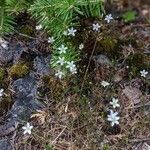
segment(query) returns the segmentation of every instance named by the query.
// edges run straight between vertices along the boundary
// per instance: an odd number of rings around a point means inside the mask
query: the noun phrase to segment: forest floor
[[[50,68],[50,62],[52,50],[47,43],[47,34],[43,31],[35,31],[35,21],[28,18],[28,14],[24,13],[17,17],[18,21],[18,33],[10,35],[5,38],[9,43],[10,50],[6,51],[0,47],[0,89],[4,89],[4,95],[0,97],[0,150],[9,150],[13,149],[20,150],[110,150],[150,150],[150,86],[149,81],[150,77],[149,73],[150,69],[150,5],[148,1],[142,1],[138,0],[134,2],[120,1],[116,0],[116,4],[106,6],[106,12],[111,13],[114,18],[112,22],[108,24],[93,18],[86,19],[81,21],[83,30],[79,32],[75,40],[79,43],[81,39],[84,46],[81,52],[81,59],[78,64],[78,73],[74,76],[59,80],[54,75],[53,69]],[[119,117],[119,123],[112,126],[110,121],[107,120],[111,110],[117,112]],[[24,135],[22,127],[28,122],[33,126],[32,133]],[[99,22],[102,26],[99,33],[93,32],[90,27],[95,22]],[[118,99],[118,107],[114,108],[111,102],[113,98]],[[109,85],[105,87],[102,82],[106,81]]]

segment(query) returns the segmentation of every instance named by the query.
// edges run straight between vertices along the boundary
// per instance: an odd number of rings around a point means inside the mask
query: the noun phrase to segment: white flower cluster
[[[100,23],[95,23],[91,26],[93,26],[93,31],[94,31],[98,32],[101,27],[102,26],[98,24]],[[108,23],[112,22],[110,21],[113,20],[112,14],[109,14],[105,16],[104,20]]]
[[[77,73],[77,69],[75,64],[74,61],[65,61],[65,57],[59,57],[59,59],[56,63],[60,65],[60,66],[64,66],[67,70],[68,68],[71,73],[72,74],[76,74]],[[60,80],[65,74],[65,72],[60,70],[57,70],[56,74],[55,72],[55,76],[59,78]]]
[[[108,117],[107,120],[111,122],[111,126],[114,126],[115,124],[119,124],[119,121],[120,117],[118,116],[118,112],[114,112],[113,110],[110,110],[110,114],[106,117]],[[120,105],[119,103],[118,105],[118,99],[116,98],[112,98],[112,101],[110,102],[110,106],[111,104],[114,109],[121,106]],[[109,86],[110,84],[110,83],[106,81],[102,81],[101,84],[103,87]]]
[[[0,36],[0,46],[5,49],[8,49],[8,42],[2,38]]]
[[[118,115],[118,112],[114,112],[113,110],[110,110],[110,114],[108,116],[108,121],[112,122],[111,123],[111,126],[114,126],[115,124],[119,124],[119,121],[120,117],[116,115]]]
[[[59,55],[58,60],[56,62],[57,65],[61,65],[60,66],[59,68],[64,68],[64,66],[67,70],[68,68],[71,73],[72,74],[76,74],[77,73],[77,69],[74,61],[67,61],[67,57],[66,59],[65,54],[67,53],[68,47],[66,47],[63,43],[59,48],[58,46],[58,51]],[[55,74],[55,76],[59,78],[60,80],[64,75],[65,77],[65,71],[61,71],[61,70],[62,69],[58,69]]]
[[[61,44],[59,48],[58,46],[56,53],[57,52],[58,55],[57,55],[55,60],[52,62],[55,63],[56,69],[55,67],[56,71],[55,76],[59,78],[60,79],[61,79],[66,75],[67,71],[68,70],[69,70],[71,74],[76,74],[77,72],[77,68],[74,61],[72,60],[70,59],[72,58],[68,58],[69,54],[68,55],[69,51],[69,48],[63,44]],[[65,30],[63,34],[67,36],[72,36],[74,37],[76,32],[78,31],[72,27],[70,29],[69,27],[66,31]],[[48,39],[48,43],[53,44],[55,41],[54,37],[49,37]],[[84,48],[84,45],[82,44],[80,44],[79,47],[80,50]]]
[[[107,120],[111,122],[111,126],[114,126],[115,124],[119,124],[119,121],[120,117],[118,116],[118,112],[114,112],[113,110],[110,110],[110,114],[106,117],[108,117]],[[114,98],[113,97],[111,103],[110,101],[110,106],[111,104],[114,109],[118,107],[120,107],[120,105],[118,103],[118,99]]]
[[[55,65],[57,69],[55,75],[57,77],[60,79],[62,79],[62,77],[66,75],[66,69],[70,69],[68,70],[72,73],[70,74],[75,74],[77,73],[77,69],[74,61],[72,60],[68,60],[67,55],[68,47],[63,44],[61,44],[61,46],[57,48],[59,56],[58,54],[57,58],[58,56],[58,60],[56,60]],[[69,28],[62,33],[66,36],[70,36],[74,37],[77,31],[77,30],[72,27],[70,28]],[[97,24],[99,23],[94,23],[93,26],[93,31],[97,31],[98,32],[101,26],[101,25]],[[111,14],[105,16],[105,22],[106,20],[108,24],[113,18]],[[48,43],[53,44],[55,41],[54,37],[49,37],[48,39]],[[102,81],[101,85],[104,87],[108,86],[111,84],[105,81]],[[81,50],[85,47],[84,46],[82,42],[79,46],[79,50]],[[43,26],[39,25],[37,27],[36,25],[36,30],[41,30]]]

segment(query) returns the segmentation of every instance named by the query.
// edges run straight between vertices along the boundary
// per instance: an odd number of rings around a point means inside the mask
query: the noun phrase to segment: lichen
[[[15,64],[11,67],[9,72],[9,76],[13,78],[17,78],[22,77],[28,74],[29,72],[29,66],[27,64],[23,63],[18,63],[16,64]]]

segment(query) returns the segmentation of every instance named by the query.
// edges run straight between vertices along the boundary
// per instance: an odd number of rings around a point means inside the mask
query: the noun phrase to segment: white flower
[[[75,71],[76,65],[75,66],[74,61],[70,61],[72,62],[67,62],[67,64],[66,68],[69,68],[71,72],[74,71]]]
[[[0,97],[2,97],[4,93],[4,89],[0,89]]]
[[[105,81],[102,81],[101,84],[103,87],[109,86],[111,84]]]
[[[64,74],[62,71],[58,70],[56,74],[55,72],[55,76],[59,78],[59,79],[63,78],[61,77],[65,75]]]
[[[8,42],[4,40],[4,39],[0,37],[0,44],[4,49],[8,49]]]
[[[63,33],[66,37],[68,35],[67,31],[64,31]]]
[[[119,124],[119,121],[117,121],[121,118],[118,116],[117,117],[118,113],[119,112],[113,112],[113,110],[110,110],[110,115],[108,115],[108,119],[107,120],[111,122],[111,126],[114,126],[115,124]]]
[[[98,24],[93,24],[93,29],[94,31],[98,31],[101,26],[97,23]]]
[[[41,24],[36,26],[36,30],[41,30],[42,29],[42,25]]]
[[[65,47],[62,43],[61,47],[60,47],[57,49],[61,52],[59,52],[60,54],[65,53],[67,52],[65,51],[69,48]]]
[[[76,66],[71,69],[70,70],[72,74],[76,74],[77,73],[77,69]]]
[[[69,29],[68,30],[68,35],[70,35],[75,36],[75,32],[77,32],[77,30],[72,27]]]
[[[64,57],[60,58],[62,57],[59,57],[59,60],[56,62],[62,66],[65,62],[65,58]]]
[[[2,43],[1,45],[4,49],[8,49],[8,43]]]
[[[81,51],[84,47],[84,44],[82,42],[79,46],[79,48]]]
[[[49,37],[48,39],[48,43],[52,43],[50,44],[54,43],[55,40],[54,37]]]
[[[140,71],[141,77],[147,77],[145,76],[149,73],[145,70],[141,70],[143,71]]]
[[[106,23],[110,23],[110,22],[113,18],[111,14],[107,15],[106,15],[104,20],[108,22]]]
[[[33,126],[30,125],[30,123],[27,123],[25,127],[24,125],[22,128],[24,130],[24,134],[29,133],[27,134],[31,134],[31,129],[32,131]]]
[[[111,99],[113,100],[109,103],[114,107],[112,108],[120,107],[120,105],[118,103],[118,99],[114,98]]]

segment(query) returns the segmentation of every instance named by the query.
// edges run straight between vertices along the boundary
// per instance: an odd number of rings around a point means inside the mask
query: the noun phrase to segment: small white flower
[[[113,18],[111,14],[107,15],[106,15],[104,20],[108,22],[106,23],[110,23],[110,22]]]
[[[60,54],[65,53],[67,52],[65,51],[69,48],[65,47],[62,43],[61,47],[60,47],[57,49],[61,52],[59,52]]]
[[[0,97],[2,97],[4,93],[4,89],[0,89]]]
[[[69,32],[65,31],[62,33],[66,36],[69,34],[67,33]]]
[[[8,49],[8,43],[2,43],[1,45],[4,49]]]
[[[59,78],[60,80],[64,75],[64,73],[62,71],[58,70],[56,74],[55,72],[55,76]]]
[[[120,107],[120,105],[118,103],[118,99],[114,98],[111,99],[113,100],[109,103],[114,107],[112,108]]]
[[[1,47],[5,48],[3,49],[8,49],[8,42],[4,40],[4,39],[0,37],[0,43]]]
[[[75,70],[76,66],[74,63],[74,61],[70,61],[72,62],[67,62],[67,64],[66,68],[69,68],[71,72]]]
[[[102,81],[101,84],[103,87],[109,86],[111,84],[105,81]]]
[[[52,43],[50,44],[54,43],[55,40],[54,37],[49,37],[48,39],[48,43]]]
[[[68,35],[70,35],[75,36],[75,32],[77,32],[77,30],[72,27],[69,29],[68,30]]]
[[[59,57],[59,60],[56,62],[62,66],[62,64],[63,66],[65,62],[65,58],[63,57],[61,57],[63,58]]]
[[[79,48],[81,51],[84,47],[84,44],[82,42],[79,46]]]
[[[146,77],[146,76],[148,73],[149,72],[145,70],[141,70],[143,71],[140,71],[141,77]]]
[[[107,120],[111,122],[111,126],[114,126],[115,124],[119,124],[119,121],[117,121],[121,118],[118,116],[117,117],[118,113],[119,112],[113,112],[113,110],[110,110],[110,113],[107,117],[109,118]]]
[[[41,30],[42,29],[42,25],[41,24],[36,26],[36,30]]]
[[[31,129],[32,131],[33,126],[30,125],[30,123],[27,123],[25,127],[24,125],[22,128],[24,130],[24,134],[29,133],[27,134],[31,134]]]
[[[77,72],[77,68],[75,67],[71,69],[70,70],[72,74],[76,74]]]
[[[98,31],[101,26],[97,23],[95,24],[93,24],[93,29],[94,31]]]

